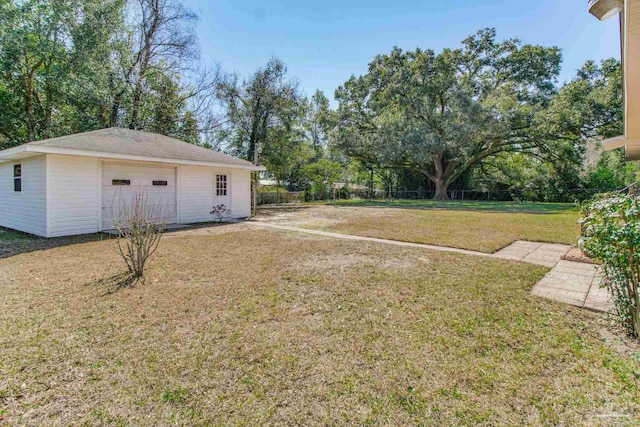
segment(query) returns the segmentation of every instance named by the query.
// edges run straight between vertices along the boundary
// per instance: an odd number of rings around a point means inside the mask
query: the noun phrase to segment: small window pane
[[[131,184],[130,180],[119,179],[116,179],[112,180],[112,185],[117,186],[127,186]]]
[[[168,184],[168,182],[166,181],[153,181],[153,186],[167,186]]]
[[[14,179],[14,192],[21,192],[22,190],[22,177],[21,164],[16,164],[13,169],[14,175],[13,173]]]
[[[219,196],[226,196],[227,194],[227,175],[216,175],[216,195]]]

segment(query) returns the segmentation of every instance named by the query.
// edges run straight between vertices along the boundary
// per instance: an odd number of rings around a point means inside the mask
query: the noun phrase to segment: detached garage
[[[265,169],[250,162],[162,135],[118,128],[110,128],[101,130],[29,143],[0,152],[0,226],[46,237],[53,237],[92,233],[111,229],[113,221],[137,193],[143,193],[147,203],[158,209],[167,224],[185,224],[212,221],[211,208],[223,203],[227,208],[229,218],[247,218],[251,211],[251,172]]]

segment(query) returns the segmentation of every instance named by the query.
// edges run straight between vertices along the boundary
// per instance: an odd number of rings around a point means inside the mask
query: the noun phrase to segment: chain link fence
[[[581,201],[591,198],[596,194],[613,190],[591,189],[557,189],[548,193],[527,189],[521,190],[497,190],[493,191],[473,190],[455,190],[447,191],[451,200],[462,201],[466,200],[473,201],[528,201],[551,202],[570,202]],[[356,199],[379,200],[428,200],[434,197],[435,191],[429,190],[421,190],[399,191],[357,189],[349,191],[349,197],[345,197],[344,191],[334,190],[329,198],[324,200]],[[300,203],[311,200],[305,200],[305,193],[301,192],[272,192],[258,193],[258,205],[284,204],[291,203]]]

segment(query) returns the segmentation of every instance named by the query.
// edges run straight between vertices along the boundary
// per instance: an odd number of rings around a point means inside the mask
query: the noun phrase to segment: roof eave
[[[630,139],[623,136],[620,136],[611,138],[602,141],[603,150],[608,151],[623,147],[625,148],[625,157],[627,161],[631,161],[640,160],[640,139]]]
[[[0,151],[0,162],[12,161],[16,159],[16,157],[28,151],[26,145],[21,145],[4,150]]]
[[[32,145],[24,145],[8,149],[0,152],[0,162],[4,159],[10,160],[10,157],[20,153],[29,152],[44,154],[51,154],[68,155],[86,157],[95,157],[103,159],[118,160],[123,160],[171,164],[231,168],[255,171],[264,171],[267,169],[263,166],[257,166],[250,164],[241,164],[217,162],[196,161],[181,159],[166,158],[103,152],[63,148]]]
[[[623,136],[616,136],[618,137],[613,137],[602,141],[602,146],[605,151],[607,151],[622,147],[626,145],[627,141],[625,137]]]

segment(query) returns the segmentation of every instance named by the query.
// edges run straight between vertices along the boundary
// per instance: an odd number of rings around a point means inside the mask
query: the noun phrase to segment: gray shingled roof
[[[26,146],[50,147],[97,152],[180,160],[236,165],[247,166],[254,166],[250,162],[235,157],[159,134],[120,128],[108,128],[100,130],[27,143]]]

